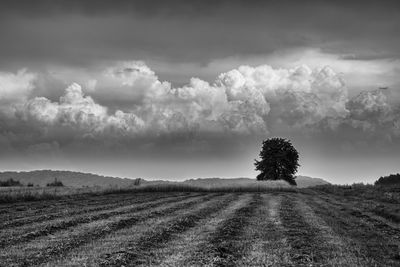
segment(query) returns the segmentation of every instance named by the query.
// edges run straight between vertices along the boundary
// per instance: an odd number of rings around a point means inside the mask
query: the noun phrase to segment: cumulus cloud
[[[144,124],[142,120],[133,114],[123,112],[118,110],[113,114],[109,114],[107,107],[98,104],[89,96],[85,96],[80,85],[73,83],[66,90],[64,95],[60,97],[59,102],[52,102],[48,99],[43,97],[36,97],[27,101],[24,105],[19,108],[18,115],[23,121],[39,125],[44,134],[57,134],[61,131],[69,132],[75,135],[71,138],[77,138],[110,134],[117,133],[122,135],[126,135],[130,134],[134,137]]]
[[[238,69],[220,75],[217,82],[221,83],[225,89],[229,98],[234,99],[240,98],[254,107],[256,112],[261,115],[270,115],[263,118],[268,123],[273,123],[277,121],[291,127],[301,127],[314,124],[327,117],[344,117],[348,112],[345,106],[347,99],[347,90],[343,81],[332,69],[328,67],[312,70],[306,66],[302,66],[292,69],[275,69],[265,65],[257,67],[243,66]]]
[[[354,119],[361,120],[375,120],[373,121],[385,120],[391,112],[391,107],[387,102],[387,98],[381,90],[376,90],[374,91],[366,91],[362,92],[348,102],[348,107],[351,112],[350,117]]]
[[[349,146],[374,147],[378,149],[382,149],[388,145],[392,146],[399,143],[400,131],[400,106],[395,104],[389,104],[386,96],[383,90],[364,91],[347,101],[346,106],[349,111],[346,117],[336,118],[326,118],[313,127],[325,137],[329,136],[342,141],[343,144],[350,142]]]
[[[14,73],[0,72],[0,99],[2,102],[7,101],[13,102],[25,99],[30,92],[34,88],[33,82],[37,76],[35,74],[27,72],[24,68],[15,74]]]
[[[6,72],[0,72],[0,112],[4,115],[11,116],[13,106],[17,103],[25,102],[34,87],[34,82],[36,78],[35,74],[28,72],[24,69],[17,71],[17,74]]]
[[[166,94],[171,88],[170,82],[161,82],[153,71],[142,61],[131,61],[129,62],[120,62],[110,67],[108,67],[94,78],[88,81],[89,89],[94,96],[100,99],[105,99],[105,102],[119,104],[124,103],[130,105],[141,105],[145,99],[151,98],[154,99]],[[96,81],[93,87],[94,81]]]
[[[7,108],[9,114],[14,112],[13,120],[1,118],[2,139],[11,139],[15,143],[27,143],[31,148],[38,144],[56,144],[60,147],[84,140],[93,140],[119,143],[127,141],[133,144],[135,140],[150,139],[155,140],[169,136],[184,140],[196,140],[200,143],[209,136],[214,136],[230,138],[236,136],[264,136],[286,132],[311,133],[318,134],[325,131],[335,132],[358,131],[375,134],[385,132],[389,139],[400,136],[400,122],[399,109],[388,104],[386,97],[382,91],[363,92],[350,100],[343,78],[329,67],[311,69],[305,65],[289,69],[274,69],[267,65],[255,67],[243,66],[221,74],[212,83],[193,77],[188,84],[181,87],[174,87],[168,82],[159,80],[157,76],[143,61],[119,63],[93,75],[86,75],[86,81],[82,81],[83,87],[77,83],[71,83],[57,101],[39,95],[30,97],[34,85],[35,75],[24,70],[17,73],[0,73],[0,100],[13,104]]]
[[[373,91],[365,91],[353,98],[348,102],[348,106],[350,113],[343,123],[346,123],[350,125],[354,128],[361,128],[364,132],[371,133],[376,133],[384,138],[391,139],[395,137],[399,137],[399,130],[400,114],[399,106],[393,106],[388,103],[387,98],[383,91],[378,89]]]

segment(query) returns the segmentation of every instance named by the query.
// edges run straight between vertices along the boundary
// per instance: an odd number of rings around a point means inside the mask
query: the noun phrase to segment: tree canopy
[[[294,174],[296,173],[299,166],[298,159],[299,161],[299,155],[297,151],[293,146],[289,140],[282,138],[271,138],[263,141],[262,148],[259,155],[261,160],[255,160],[255,164],[256,170],[262,172],[257,176],[257,180],[283,180],[287,182],[292,185],[297,185],[296,183]]]

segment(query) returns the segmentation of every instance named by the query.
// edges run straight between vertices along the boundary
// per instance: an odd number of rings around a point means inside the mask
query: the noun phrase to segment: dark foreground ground
[[[399,203],[351,196],[344,196],[313,190],[306,190],[299,192],[233,193],[170,192],[166,193],[126,193],[92,196],[78,196],[76,198],[0,204],[0,266],[190,266],[400,266],[400,238]]]

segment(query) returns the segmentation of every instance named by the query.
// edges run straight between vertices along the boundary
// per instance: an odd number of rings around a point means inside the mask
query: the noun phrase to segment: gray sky
[[[54,1],[14,1],[0,2],[0,168],[5,170],[46,168],[71,169],[133,177],[178,179],[211,176],[226,177],[255,176],[253,164],[263,139],[273,136],[290,138],[301,154],[300,174],[321,177],[335,183],[371,182],[381,175],[399,171],[400,150],[400,5],[394,1],[167,1]]]

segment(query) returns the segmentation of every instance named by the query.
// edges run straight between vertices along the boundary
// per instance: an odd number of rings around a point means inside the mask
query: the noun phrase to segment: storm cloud
[[[121,60],[142,58],[161,61],[206,64],[215,59],[241,55],[265,55],[284,49],[311,47],[320,48],[327,53],[341,55],[343,59],[354,60],[363,60],[399,58],[400,52],[397,44],[399,41],[398,16],[400,5],[395,1],[387,1],[383,4],[372,1],[243,1],[167,1],[91,1],[21,1],[7,1],[2,1],[0,31],[2,35],[0,49],[1,67],[14,66],[26,62],[31,66],[51,63],[78,66],[94,64],[106,60]],[[30,49],[25,49],[28,42]]]

